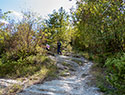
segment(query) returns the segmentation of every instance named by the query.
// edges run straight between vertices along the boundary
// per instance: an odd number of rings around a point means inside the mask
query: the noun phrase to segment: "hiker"
[[[57,43],[57,54],[62,54],[60,48],[61,48],[61,44],[59,40]]]
[[[50,50],[50,45],[46,44],[46,50],[50,51],[48,50]]]

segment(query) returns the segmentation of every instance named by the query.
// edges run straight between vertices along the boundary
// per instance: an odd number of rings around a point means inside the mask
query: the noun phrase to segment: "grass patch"
[[[123,94],[124,90],[123,91],[119,91],[108,82],[106,77],[107,75],[107,71],[106,73],[107,69],[108,68],[102,68],[99,66],[98,66],[97,62],[96,64],[94,64],[91,70],[92,76],[93,74],[93,80],[92,78],[91,84],[96,86],[101,89],[99,90],[105,94],[103,95],[125,95]]]
[[[62,71],[58,74],[61,76],[69,76],[70,74],[68,70],[66,69]]]
[[[106,81],[106,77],[105,79],[106,74],[105,73],[105,69],[101,68],[102,67],[97,67],[97,64],[95,64],[92,66],[91,73],[93,76],[93,80],[92,78],[91,84],[98,87],[98,89],[99,87],[101,92],[106,92],[107,89],[105,88],[109,85],[108,84]]]
[[[5,93],[7,95],[17,95],[15,94],[19,92],[24,89],[22,88],[25,87],[29,87],[29,86],[43,82],[44,79],[48,77],[52,77],[56,76],[57,67],[56,66],[54,63],[55,62],[50,59],[47,59],[44,64],[38,64],[36,65],[40,67],[39,71],[34,72],[34,73],[29,76],[25,77],[27,76],[25,76],[18,78],[17,79],[17,80],[22,82],[27,81],[23,84],[15,84],[5,89],[3,93]]]
[[[72,67],[71,64],[67,64],[67,62],[62,62],[61,64],[64,66],[66,66],[70,68]]]
[[[51,80],[57,78],[58,78],[58,72],[57,74],[58,70],[58,69],[56,65],[53,65],[48,68],[49,69],[48,74],[48,78],[47,76],[48,79],[46,80]]]
[[[8,60],[6,63],[2,63],[2,61],[0,61],[0,76],[6,78],[14,78],[23,77],[27,77],[32,75],[36,73],[35,72],[39,71],[43,68],[41,67],[47,64],[52,64],[47,60],[51,60],[47,58],[47,57],[39,55],[36,56],[29,56],[24,59],[22,59],[20,58],[19,60],[15,61]]]
[[[11,89],[10,89],[8,94],[15,93],[15,92],[19,92],[22,88],[22,86],[17,84],[15,84],[11,86]]]

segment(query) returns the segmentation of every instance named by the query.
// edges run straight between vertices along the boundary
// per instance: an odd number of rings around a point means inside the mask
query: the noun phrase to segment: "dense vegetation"
[[[58,11],[54,10],[52,14],[49,14],[47,19],[43,19],[35,13],[27,11],[23,13],[23,19],[18,22],[13,22],[15,21],[10,19],[7,15],[12,12],[2,13],[2,19],[5,19],[9,21],[9,26],[8,24],[0,23],[0,77],[19,77],[34,74],[34,72],[39,71],[41,67],[45,65],[49,67],[50,64],[53,64],[47,56],[47,52],[45,49],[45,45],[48,43],[50,46],[50,51],[56,54],[56,45],[57,41],[61,41],[62,45],[63,54],[73,51],[81,52],[84,56],[86,52],[88,55],[87,57],[97,63],[96,66],[97,69],[101,68],[103,71],[105,76],[104,79],[107,85],[103,84],[99,87],[108,95],[123,95],[125,87],[125,34],[124,29],[125,31],[124,24],[124,2],[121,0],[81,0],[76,2],[76,9],[71,9],[70,15],[61,7]]]
[[[125,34],[124,29],[125,31],[124,22],[124,2],[121,0],[82,0],[77,2],[77,7],[75,11],[72,11],[74,23],[75,35],[73,39],[74,40],[74,44],[73,46],[77,48],[81,51],[85,51],[89,53],[89,59],[93,60],[97,63],[99,63],[97,69],[99,69],[99,67],[104,68],[105,68],[103,72],[106,72],[107,77],[104,79],[110,84],[110,88],[108,85],[106,88],[101,86],[102,89],[103,87],[103,91],[107,91],[108,92],[106,95],[109,93],[113,93],[113,95],[123,95],[125,87]],[[107,87],[109,91],[106,90]]]
[[[1,56],[0,63],[0,77],[10,77],[15,78],[19,77],[28,76],[33,74],[37,72],[35,71],[39,71],[45,66],[48,68],[53,62],[51,61],[50,63],[50,59],[46,56],[46,50],[44,49],[44,45],[46,38],[47,37],[43,35],[47,34],[39,28],[42,23],[41,18],[41,17],[36,16],[35,13],[29,12],[24,12],[24,17],[21,22],[16,23],[11,20],[9,21],[10,23],[9,25],[3,24],[1,24],[0,35],[0,58]],[[6,17],[4,15],[3,18],[8,19],[8,17],[4,18]]]
[[[66,52],[71,51],[71,47],[69,43],[71,38],[71,25],[69,21],[69,16],[67,12],[61,7],[58,11],[54,10],[53,13],[48,15],[48,19],[42,19],[42,17],[37,15],[37,13],[29,11],[22,12],[23,16],[23,19],[17,22],[16,20],[8,18],[10,13],[11,15],[12,11],[10,11],[3,13],[1,18],[6,20],[10,23],[8,24],[4,23],[0,23],[0,77],[9,77],[14,78],[32,75],[33,74],[40,70],[45,66],[50,69],[53,68],[52,66],[54,62],[47,57],[48,52],[47,52],[46,48],[46,44],[48,44],[51,46],[50,49],[51,54],[58,52],[56,51],[57,45],[56,47],[57,41],[61,41],[63,43],[62,45],[63,49],[64,47]],[[68,46],[68,50],[67,48]]]

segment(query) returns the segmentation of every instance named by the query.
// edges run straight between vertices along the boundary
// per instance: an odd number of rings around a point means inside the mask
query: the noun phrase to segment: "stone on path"
[[[92,76],[89,72],[90,71],[90,67],[91,67],[93,63],[91,62],[86,61],[84,58],[78,58],[67,56],[61,56],[63,55],[59,56],[59,55],[55,57],[50,57],[57,61],[57,66],[61,69],[62,73],[66,68],[70,74],[69,76],[58,76],[61,78],[54,80],[46,81],[42,84],[39,84],[33,85],[25,89],[21,92],[16,95],[103,95],[103,93],[99,92],[99,89],[95,87],[91,87],[86,83],[90,82],[90,80]],[[75,70],[71,70],[71,68],[67,67],[67,68],[61,63],[65,62],[65,64],[70,64],[70,66]],[[81,61],[84,65],[80,65],[74,61],[73,60]]]

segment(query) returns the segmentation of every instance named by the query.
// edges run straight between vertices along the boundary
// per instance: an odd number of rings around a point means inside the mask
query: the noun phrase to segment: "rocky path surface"
[[[56,60],[58,68],[59,68],[59,78],[54,80],[45,81],[43,84],[39,84],[33,85],[25,89],[21,92],[16,95],[103,95],[103,93],[99,92],[99,89],[95,87],[90,86],[89,87],[88,82],[90,82],[90,78],[93,76],[89,73],[91,67],[93,63],[88,61],[83,58],[78,58],[69,56],[65,56],[59,55],[55,57],[50,56],[51,58]]]

